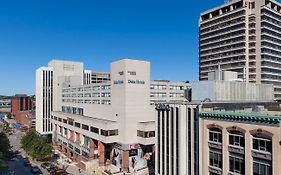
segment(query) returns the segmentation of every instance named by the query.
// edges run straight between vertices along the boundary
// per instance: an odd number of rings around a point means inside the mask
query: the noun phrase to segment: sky
[[[35,94],[35,73],[36,69],[47,64],[51,59],[60,59],[84,62],[84,68],[99,71],[110,71],[110,62],[125,58],[133,58],[151,61],[151,79],[164,79],[174,81],[194,81],[198,79],[198,22],[200,13],[223,3],[223,0],[175,0],[171,1],[161,0],[93,0],[1,0],[0,5],[0,95],[13,95],[17,93]]]

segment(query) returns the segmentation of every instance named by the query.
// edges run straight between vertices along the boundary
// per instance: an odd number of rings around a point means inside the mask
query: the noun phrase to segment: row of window
[[[229,155],[229,170],[230,174],[234,174],[239,175],[245,174],[245,157],[244,153],[230,152]],[[253,134],[253,150],[258,151],[263,153],[267,153],[272,154],[272,139],[267,136],[260,134]],[[261,158],[257,158],[253,157],[254,162],[253,169],[254,175],[267,174],[271,174],[271,161]],[[222,157],[222,150],[218,147],[210,147],[209,154],[209,165],[212,167],[218,168],[221,170],[223,166]],[[245,138],[243,133],[238,131],[229,131],[229,145],[236,147],[245,148]],[[209,142],[214,143],[222,145],[223,140],[222,139],[222,130],[217,128],[213,128],[209,130]],[[217,174],[213,172],[209,174]]]
[[[62,92],[75,92],[90,91],[103,90],[107,90],[111,89],[111,86],[109,85],[103,85],[99,86],[89,86],[85,87],[73,88],[67,88],[62,90]]]
[[[223,51],[232,50],[243,47],[245,47],[245,42],[241,42],[241,43],[229,45],[221,47],[218,48],[205,51],[202,51],[201,54],[202,56],[206,56],[211,54],[215,54]]]
[[[110,97],[111,95],[111,93],[109,92],[105,92],[103,93],[84,93],[86,94],[81,93],[75,94],[76,93],[72,94],[63,94],[62,97]]]
[[[224,23],[220,23],[217,25],[211,26],[211,27],[200,30],[200,34],[204,34],[204,33],[218,29],[223,28],[230,25],[240,22],[245,20],[245,17],[241,16],[243,17],[239,16],[238,18],[231,19],[231,20],[223,22]]]
[[[137,130],[137,135],[138,137],[147,138],[155,137],[155,131],[143,131]]]
[[[202,28],[214,25],[215,24],[217,24],[225,21],[226,20],[233,19],[237,17],[245,14],[245,13],[244,9],[243,11],[239,11],[223,17],[221,17],[217,19],[205,23],[200,25],[201,29]],[[210,19],[208,18],[210,17],[209,14],[204,15],[202,16],[202,20]]]
[[[77,127],[78,128],[82,128],[83,130],[90,131],[94,133],[99,134],[103,136],[116,136],[118,135],[118,131],[117,129],[113,130],[106,130],[100,129],[96,127],[87,125],[86,124],[82,124],[78,122],[74,122],[73,120],[69,120],[60,118],[61,117],[52,116],[52,120],[53,119],[60,122],[73,126]],[[60,130],[61,132],[62,135],[62,130]],[[62,128],[60,125],[60,129]]]
[[[254,136],[253,139],[253,148],[254,150],[263,151],[271,153],[272,151],[272,143],[271,139],[261,136]],[[244,134],[240,132],[234,131],[233,131],[229,133],[229,145],[237,146],[240,147],[244,147],[245,145],[245,141]],[[222,143],[222,134],[221,130],[214,128],[209,131],[209,141],[213,143]]]
[[[166,86],[168,85],[155,85],[151,84],[150,87],[150,89],[164,90],[168,89],[173,90],[183,90],[186,88],[184,86],[174,85]]]
[[[84,112],[83,108],[74,107],[66,106],[62,106],[62,112],[71,114],[82,115],[84,114]]]
[[[234,37],[230,39],[219,40],[219,41],[213,43],[202,45],[200,46],[200,50],[207,49],[205,50],[209,49],[218,48],[225,45],[229,45],[233,43],[244,42],[245,42],[245,36],[237,36],[239,37]]]
[[[156,92],[152,92],[151,94],[150,92],[150,97],[167,97],[167,93]],[[184,97],[184,93],[169,93],[169,97]]]
[[[103,100],[93,99],[95,100],[88,99],[82,100],[84,99],[77,99],[79,100],[75,99],[62,99],[62,102],[74,103],[78,103],[93,104],[98,104],[111,105],[111,100]]]
[[[205,36],[200,36],[200,40],[213,38],[213,37],[217,36],[221,36],[223,34],[228,34],[232,32],[232,31],[236,31],[240,29],[244,29],[245,27],[245,23],[240,23],[242,24],[239,24],[225,28],[218,31],[211,32],[207,34],[203,35]]]

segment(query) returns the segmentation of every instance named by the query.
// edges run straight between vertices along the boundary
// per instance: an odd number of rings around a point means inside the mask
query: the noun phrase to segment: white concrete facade
[[[163,104],[156,107],[156,137],[157,135],[156,144],[156,157],[155,162],[156,174],[163,175],[197,175],[199,172],[199,149],[197,144],[199,139],[198,120],[198,105],[194,104]]]
[[[167,81],[150,81],[150,62],[141,60],[123,59],[111,63],[111,71],[108,73],[83,70],[83,63],[53,60],[48,64],[53,73],[53,100],[49,100],[53,107],[52,113],[53,139],[55,145],[66,149],[77,157],[83,156],[89,159],[93,159],[93,151],[99,154],[99,164],[104,165],[107,160],[113,161],[114,164],[125,172],[138,171],[149,166],[146,159],[151,157],[154,151],[155,137],[155,127],[154,104],[160,102],[166,102],[173,101],[182,102],[186,101],[185,91],[190,87],[189,83],[182,82],[174,83]],[[122,156],[123,162],[112,155],[116,155],[116,151]],[[135,159],[138,163],[134,165]],[[156,94],[166,94],[164,95],[154,95]],[[39,123],[38,128],[42,127]],[[74,159],[80,162],[80,159]]]
[[[51,111],[61,109],[60,104],[61,106],[61,88],[76,85],[83,85],[83,63],[74,62],[57,60],[53,60],[48,63],[48,67],[42,67],[36,70],[36,130],[38,133],[43,135],[52,133],[51,115]]]

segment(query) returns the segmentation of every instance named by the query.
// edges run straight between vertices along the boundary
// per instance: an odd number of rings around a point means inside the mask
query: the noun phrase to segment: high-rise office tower
[[[199,20],[199,31],[200,29],[199,40],[199,74],[200,80],[207,80],[208,73],[217,69],[234,71],[238,72],[238,76],[245,81],[257,83],[272,84],[274,85],[274,95],[276,100],[281,100],[281,45],[280,47],[281,39],[281,4],[274,0],[231,0],[220,6],[202,13]]]

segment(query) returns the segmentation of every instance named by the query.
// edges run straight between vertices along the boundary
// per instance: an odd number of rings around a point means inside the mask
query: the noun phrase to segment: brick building
[[[12,97],[11,106],[11,111],[13,116],[15,116],[16,121],[22,125],[28,128],[32,127],[35,123],[34,122],[35,116],[34,111],[32,111],[34,108],[32,97],[28,96],[25,94],[16,94],[16,95]],[[33,124],[32,123],[33,120]]]

